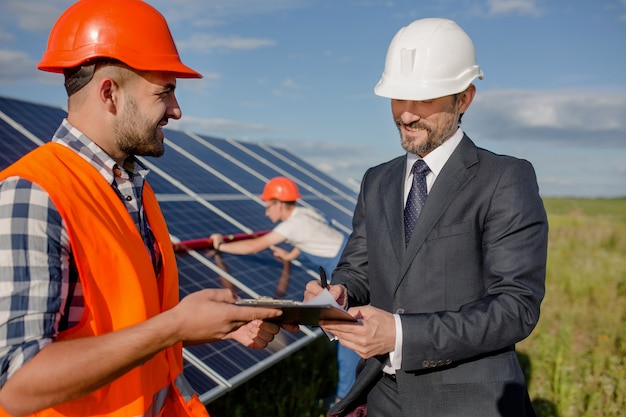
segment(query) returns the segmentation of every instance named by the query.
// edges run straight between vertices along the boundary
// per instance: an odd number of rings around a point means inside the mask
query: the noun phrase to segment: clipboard
[[[281,300],[260,298],[258,299],[243,299],[236,302],[237,305],[279,308],[284,312],[281,316],[265,320],[278,324],[300,324],[315,327],[319,327],[319,320],[337,320],[357,323],[358,320],[342,309],[331,304],[313,304],[298,302],[290,300]]]

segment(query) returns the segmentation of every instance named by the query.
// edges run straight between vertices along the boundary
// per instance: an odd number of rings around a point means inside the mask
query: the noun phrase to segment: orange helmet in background
[[[295,182],[285,177],[275,177],[267,182],[265,186],[262,195],[259,197],[263,200],[270,200],[275,199],[284,202],[290,202],[298,200],[301,197],[297,186]]]
[[[47,47],[38,66],[40,70],[58,73],[63,73],[65,69],[77,67],[91,60],[102,58],[110,58],[118,60],[136,70],[151,71],[165,71],[174,73],[177,78],[202,78],[201,74],[182,64],[166,21],[159,11],[144,1],[138,0],[80,0],[68,8],[58,19],[50,32]]]

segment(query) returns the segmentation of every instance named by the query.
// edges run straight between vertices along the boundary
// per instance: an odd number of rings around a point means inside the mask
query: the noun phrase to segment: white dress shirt
[[[438,147],[429,153],[423,158],[430,170],[426,176],[427,188],[429,193],[438,175],[441,171],[445,164],[460,142],[464,134],[460,127],[451,137]],[[394,350],[389,353],[389,361],[382,371],[393,375],[397,369],[401,369],[402,357],[402,347],[403,337],[401,321],[401,316],[398,314],[394,314],[396,333],[396,337]],[[404,199],[405,205],[412,183],[412,167],[415,161],[421,158],[417,154],[407,153],[405,172]]]

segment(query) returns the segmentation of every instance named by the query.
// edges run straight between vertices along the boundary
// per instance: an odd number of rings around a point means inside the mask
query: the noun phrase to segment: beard
[[[400,133],[401,145],[405,151],[422,156],[431,152],[442,144],[454,134],[458,130],[459,112],[455,102],[453,108],[448,112],[442,112],[439,118],[433,122],[426,119],[421,119],[409,124],[404,124],[400,118],[393,119]],[[413,129],[422,129],[414,135],[402,130],[403,126]],[[422,135],[426,131],[426,138],[421,140],[417,135]]]
[[[159,138],[159,134],[163,135],[161,131],[158,127],[158,123],[154,123],[139,111],[137,104],[132,97],[129,97],[124,115],[119,123],[115,127],[113,133],[119,149],[128,155],[147,156],[161,157],[164,153],[164,147],[163,138]]]

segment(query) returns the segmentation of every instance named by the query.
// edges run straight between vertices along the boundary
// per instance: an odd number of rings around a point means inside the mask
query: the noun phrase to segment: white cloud
[[[31,32],[35,32],[48,33],[50,29],[58,17],[70,4],[75,2],[72,0],[58,0],[51,2],[47,0],[31,0],[27,1],[15,0],[8,0],[6,6],[13,20],[21,29]]]
[[[489,0],[488,3],[489,14],[494,15],[515,15],[538,16],[542,14],[535,3],[535,0]]]
[[[194,34],[191,38],[183,40],[177,41],[177,47],[182,50],[193,50],[198,53],[209,53],[216,49],[229,50],[249,50],[272,46],[276,45],[276,41],[271,39],[243,37],[237,36],[220,36],[208,34]]]
[[[188,26],[203,27],[220,25],[225,19],[234,20],[240,17],[268,14],[279,11],[305,7],[311,3],[309,0],[273,0],[269,1],[247,0],[213,0],[209,1],[187,0],[153,0],[149,2],[160,11],[166,18],[171,25],[184,24]]]
[[[212,72],[203,72],[202,74],[204,79],[211,80],[218,80],[222,78],[221,74],[220,73]]]
[[[20,51],[4,50],[0,50],[0,83],[13,83],[20,79],[29,78],[37,75],[36,62],[24,52]]]
[[[463,127],[487,137],[506,140],[541,141],[576,143],[597,146],[626,146],[626,92],[573,90],[502,90],[479,92],[463,121]]]
[[[272,95],[279,97],[285,97],[294,99],[302,96],[298,93],[304,88],[294,80],[290,78],[286,78],[281,82],[279,87],[271,90]]]
[[[234,135],[239,136],[244,132],[269,132],[274,129],[267,125],[247,123],[234,120],[215,118],[203,118],[185,115],[184,117],[177,121],[171,120],[167,127],[177,130],[186,130],[197,133],[221,137]]]
[[[300,89],[300,86],[292,79],[286,79],[281,83],[282,87],[288,89],[292,90],[296,90]]]
[[[625,10],[621,10],[619,13],[618,20],[621,21],[626,21],[626,14]],[[626,0],[620,0],[621,5],[622,3],[623,8],[626,8]]]

